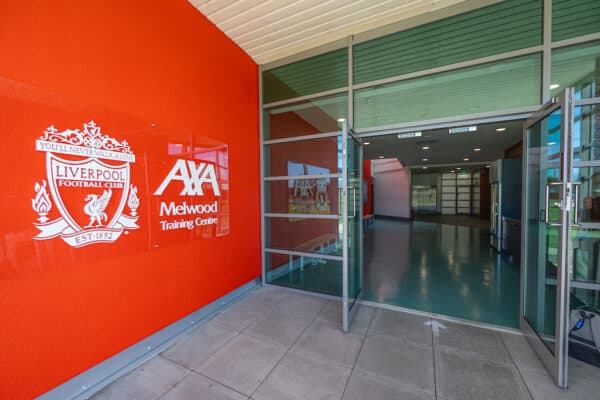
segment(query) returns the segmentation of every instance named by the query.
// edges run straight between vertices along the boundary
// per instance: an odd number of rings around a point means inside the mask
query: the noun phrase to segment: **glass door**
[[[568,343],[568,294],[569,288],[568,271],[569,249],[568,242],[571,220],[572,191],[570,162],[571,144],[570,140],[571,98],[568,91],[555,99],[536,115],[525,123],[523,164],[525,196],[523,202],[522,244],[524,265],[522,271],[521,327],[559,387],[567,387]]]
[[[347,122],[343,121],[342,182],[341,181],[344,242],[343,253],[343,292],[342,311],[343,331],[348,332],[353,318],[358,310],[359,300],[362,294],[363,272],[363,252],[362,248],[363,242],[362,189],[362,148],[360,140],[347,126]]]

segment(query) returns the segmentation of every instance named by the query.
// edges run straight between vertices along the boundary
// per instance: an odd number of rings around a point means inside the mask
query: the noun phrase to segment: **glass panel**
[[[339,194],[337,178],[321,178],[315,179],[300,178],[300,179],[277,181],[267,181],[264,186],[265,192],[265,212],[272,213],[315,214],[338,214],[338,198]]]
[[[591,105],[589,106],[574,107],[573,140],[573,157],[575,161],[600,161],[600,105]]]
[[[574,46],[556,49],[552,51],[552,82],[551,91],[553,96],[558,95],[561,91],[570,86],[575,87],[575,99],[581,98],[600,97],[600,41]]]
[[[265,218],[265,246],[268,248],[286,250],[307,252],[331,255],[342,255],[341,240],[342,236],[341,220],[296,218],[286,217]]]
[[[552,0],[552,40],[557,41],[598,32],[600,32],[600,8],[597,0]]]
[[[558,262],[557,255],[558,234],[560,228],[548,225],[543,221],[546,210],[546,189],[550,188],[549,211],[549,221],[557,224],[559,216],[559,191],[553,183],[560,182],[560,132],[561,112],[557,110],[527,130],[527,168],[526,176],[525,243],[526,252],[525,269],[524,317],[550,350],[554,351],[556,315],[556,287]]]
[[[336,136],[320,139],[306,140],[273,144],[264,146],[265,176],[283,176],[316,174],[341,173],[341,165],[339,164],[341,159],[341,136]]]
[[[310,58],[263,72],[263,103],[269,103],[347,86],[348,61],[347,48],[343,48],[338,50]]]
[[[361,233],[362,220],[361,199],[361,186],[362,184],[360,144],[349,136],[348,139],[348,157],[347,161],[348,173],[348,260],[349,273],[348,276],[349,280],[348,291],[349,300],[351,304],[358,296],[362,288],[362,255],[361,248],[363,239]]]
[[[363,89],[355,92],[355,127],[360,128],[371,127],[415,121],[471,114],[515,108],[540,104],[541,70],[541,57],[537,54],[501,61],[427,76]]]
[[[266,139],[277,139],[338,131],[338,119],[346,118],[348,107],[348,99],[346,94],[342,94],[293,104],[277,108],[265,109],[263,122],[264,124],[263,131]]]
[[[497,4],[454,16],[353,46],[354,83],[362,83],[418,71],[521,49],[541,44],[542,36],[542,2],[538,0],[508,0]]]
[[[331,295],[338,296],[342,296],[342,262],[335,260],[329,260],[318,258],[295,256],[283,254],[265,253],[266,276],[267,282],[272,284]]]

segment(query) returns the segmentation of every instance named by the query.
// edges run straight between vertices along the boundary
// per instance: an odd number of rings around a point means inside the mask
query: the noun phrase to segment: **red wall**
[[[367,195],[366,200],[363,205],[363,215],[370,215],[374,214],[373,209],[373,180],[371,174],[371,160],[363,160],[363,185],[365,185],[367,189]]]
[[[256,64],[185,0],[107,0],[96,2],[70,0],[44,1],[0,1],[0,164],[3,179],[0,202],[0,399],[28,399],[47,391],[259,275],[260,271],[259,162]],[[32,240],[40,231],[33,225],[38,215],[31,209],[35,183],[46,177],[45,154],[35,149],[35,141],[52,124],[59,130],[80,128],[91,119],[117,140],[126,139],[137,156],[131,167],[131,181],[139,188],[139,229],[127,232],[113,243],[98,243],[78,248],[69,246],[62,239]],[[230,232],[218,237],[211,229],[182,232],[160,232],[157,197],[152,195],[178,156],[168,153],[167,146],[174,143],[192,149],[206,142],[227,144],[228,170],[220,178],[230,203],[222,208]],[[177,199],[177,192],[165,192],[165,199]]]

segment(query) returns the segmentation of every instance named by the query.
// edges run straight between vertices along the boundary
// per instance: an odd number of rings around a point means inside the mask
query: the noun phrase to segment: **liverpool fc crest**
[[[32,201],[32,209],[38,216],[34,226],[41,231],[33,239],[42,240],[60,237],[68,244],[74,247],[80,247],[96,243],[113,243],[127,230],[140,228],[137,224],[139,200],[136,187],[130,183],[130,163],[135,163],[135,155],[126,141],[121,142],[101,132],[101,128],[92,121],[83,125],[83,130],[78,129],[59,132],[54,126],[50,126],[36,142],[36,151],[46,152],[46,170],[47,178],[35,183],[35,195]],[[54,208],[61,215],[52,221],[49,215]],[[125,206],[129,213],[125,214]]]

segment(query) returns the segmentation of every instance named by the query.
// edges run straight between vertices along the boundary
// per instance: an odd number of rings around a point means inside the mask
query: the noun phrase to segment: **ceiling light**
[[[474,148],[474,151],[477,152],[481,150],[480,148]]]
[[[371,142],[365,142],[362,144],[367,145],[371,144],[369,143]]]
[[[497,128],[496,130],[497,132],[501,132],[506,131],[507,128],[503,127],[501,128]]]
[[[452,173],[455,173],[455,171],[453,170],[449,171]]]
[[[465,126],[467,127],[462,127],[450,128],[449,131],[450,134],[463,133],[473,132],[477,131],[477,126]]]
[[[427,169],[428,167],[427,166],[423,166],[422,169]]]
[[[341,122],[345,122],[347,120],[344,118],[338,118],[337,121],[341,123]]]
[[[413,132],[401,133],[396,136],[400,139],[416,137],[420,137],[422,136],[422,132],[418,131],[417,132]]]
[[[423,150],[427,150],[431,148],[428,146],[423,146],[422,148]]]
[[[429,160],[427,158],[423,158],[423,161],[426,162]]]
[[[381,155],[382,156],[377,157],[380,159],[383,159],[385,157]]]
[[[459,167],[455,168],[458,170],[461,170],[461,168]]]
[[[486,165],[486,168],[491,168],[491,166],[490,165]]]
[[[558,144],[555,142],[549,142],[548,145],[550,146]]]
[[[551,84],[550,87],[551,90],[556,89],[561,86],[559,85],[561,84]]]
[[[467,158],[462,159],[465,161],[469,161],[471,159]]]

